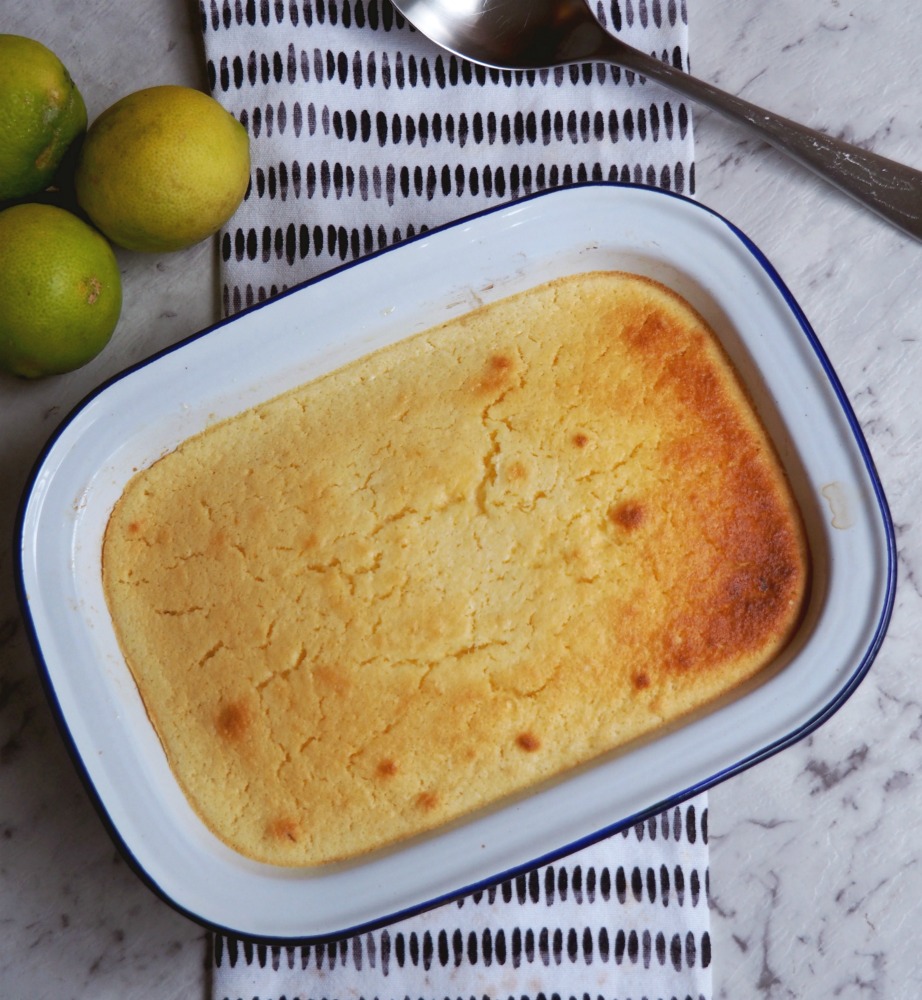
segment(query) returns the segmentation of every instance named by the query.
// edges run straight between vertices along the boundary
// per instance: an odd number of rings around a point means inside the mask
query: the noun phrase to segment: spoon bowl
[[[723,114],[789,156],[916,239],[922,239],[922,172],[789,120],[725,92],[627,44],[604,29],[584,0],[391,0],[412,26],[443,48],[467,60],[500,70],[536,70],[583,62],[607,62],[668,87],[680,95]]]
[[[395,0],[395,5],[417,29],[439,45],[461,57],[493,68],[513,70],[536,70],[583,61],[594,57],[605,31],[590,13],[583,0],[468,0],[464,3],[452,0]]]

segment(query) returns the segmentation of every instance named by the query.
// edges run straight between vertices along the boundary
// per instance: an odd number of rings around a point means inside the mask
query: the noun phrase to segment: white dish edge
[[[37,468],[21,511],[20,587],[46,684],[76,758],[115,836],[139,872],[172,905],[205,924],[269,940],[296,940],[346,933],[434,903],[568,851],[721,780],[806,734],[840,705],[865,673],[882,640],[892,604],[894,568],[892,528],[880,484],[854,416],[814,334],[774,270],[751,243],[726,221],[694,202],[656,190],[617,185],[583,185],[536,196],[474,216],[327,276],[215,327],[115,379],[83,404],[60,428]],[[252,863],[226,848],[204,828],[177,787],[114,639],[99,581],[99,544],[109,511],[130,474],[207,425],[396,339],[563,273],[602,268],[630,270],[659,279],[686,297],[715,328],[748,384],[792,476],[820,562],[808,628],[784,667],[755,689],[666,734],[466,822],[359,862],[315,871],[285,870]]]

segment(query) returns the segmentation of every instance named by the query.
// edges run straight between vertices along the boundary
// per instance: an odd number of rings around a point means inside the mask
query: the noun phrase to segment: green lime
[[[17,35],[0,34],[0,201],[23,197],[42,191],[50,184],[61,161],[74,139],[85,131],[87,124],[87,111],[82,97],[67,70],[55,54],[36,40]]]
[[[90,226],[65,209],[41,204],[20,204],[0,212],[0,369],[29,379],[77,369],[97,355],[108,344],[120,314],[122,298],[120,272],[110,244]]]
[[[91,124],[80,152],[75,178],[77,201],[93,222],[112,242],[132,250],[162,252],[186,248],[215,233],[231,216],[243,198],[249,182],[249,139],[245,128],[215,100],[200,91],[180,86],[165,85],[138,91],[119,100]]]

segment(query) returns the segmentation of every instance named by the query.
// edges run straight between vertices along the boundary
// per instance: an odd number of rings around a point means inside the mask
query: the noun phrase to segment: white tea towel
[[[528,193],[584,180],[621,181],[653,185],[688,194],[693,192],[693,143],[688,107],[655,85],[606,65],[576,66],[541,72],[500,72],[473,65],[443,51],[406,24],[387,0],[201,0],[208,73],[213,93],[250,130],[253,154],[252,184],[244,203],[221,237],[225,312],[229,314],[332,267],[430,228]],[[687,69],[685,0],[612,0],[597,7],[599,19],[635,45]]]
[[[200,10],[212,94],[249,128],[253,158],[251,187],[241,208],[220,236],[223,309],[229,315],[338,265],[465,215],[534,192],[585,180],[642,183],[692,195],[695,187],[690,109],[665,91],[616,68],[594,65],[514,74],[476,67],[439,49],[405,23],[386,0],[202,0]],[[550,865],[381,929],[365,930],[342,940],[274,948],[215,933],[212,942],[212,996],[218,1000],[454,1000],[551,997],[608,1000],[707,1000],[711,997],[706,794]],[[592,8],[603,23],[640,48],[687,69],[687,21],[684,0],[605,0]]]

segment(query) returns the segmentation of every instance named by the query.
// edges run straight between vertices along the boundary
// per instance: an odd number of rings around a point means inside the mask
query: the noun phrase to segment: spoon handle
[[[606,32],[595,58],[607,61],[663,84],[694,101],[719,112],[745,127],[916,239],[922,239],[922,172],[829,136],[777,115],[719,89],[651,56],[632,48]]]

